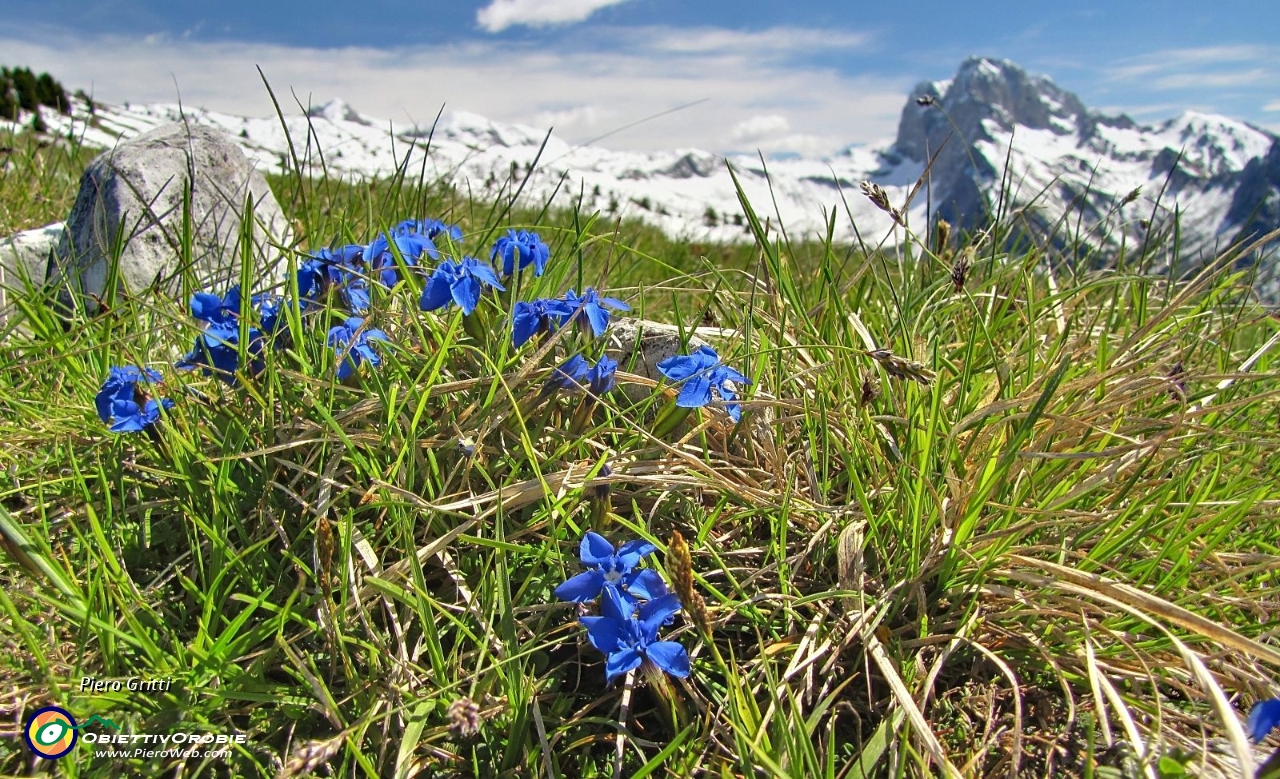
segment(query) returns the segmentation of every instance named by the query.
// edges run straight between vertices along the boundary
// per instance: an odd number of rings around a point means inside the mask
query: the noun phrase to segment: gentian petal
[[[598,304],[588,303],[585,309],[585,314],[595,337],[600,337],[606,332],[610,317],[609,312]]]
[[[451,279],[448,274],[443,274],[438,270],[430,278],[425,286],[419,302],[419,308],[423,311],[430,311],[439,309],[447,305],[452,300]]]
[[[617,650],[625,634],[625,625],[617,620],[601,616],[580,617],[579,621],[587,631],[588,638],[592,645],[602,652],[608,654]]]
[[[529,340],[537,331],[542,321],[531,304],[523,302],[518,302],[515,306],[513,312],[513,347],[519,347]]]
[[[656,551],[656,546],[652,543],[642,539],[625,542],[618,550],[616,556],[626,569],[630,569],[638,565],[641,559]]]
[[[460,307],[465,315],[470,315],[478,305],[481,291],[480,282],[472,275],[463,275],[452,282],[450,286],[452,298]]]
[[[1255,703],[1250,711],[1247,724],[1250,736],[1254,742],[1262,742],[1275,727],[1280,726],[1280,699],[1270,699]]]
[[[638,598],[646,600],[651,600],[666,595],[669,591],[662,577],[655,569],[645,568],[631,573],[624,577],[624,582],[629,593]]]
[[[588,367],[584,358],[580,354],[576,354],[553,370],[545,386],[544,391],[549,392],[557,389],[576,390],[588,371]]]
[[[672,615],[679,611],[681,607],[678,596],[673,593],[668,593],[651,600],[641,606],[637,618],[646,637],[651,640],[655,638],[658,628]]]
[[[606,539],[593,531],[588,531],[584,536],[580,544],[580,560],[584,565],[593,566],[601,566],[612,563],[615,554],[614,546]]]
[[[615,387],[617,362],[606,356],[602,356],[595,366],[591,368],[586,377],[590,385],[591,392],[598,396],[610,391]]]
[[[465,264],[469,273],[483,283],[505,292],[505,288],[500,282],[492,267],[473,258],[467,258],[471,261]]]
[[[575,575],[557,587],[554,592],[557,599],[570,602],[586,602],[591,601],[598,597],[605,585],[605,578],[599,569],[592,569]]]
[[[192,297],[190,303],[190,312],[194,319],[205,321],[218,321],[222,319],[223,300],[216,295],[205,292],[196,292]]]
[[[606,663],[607,683],[612,683],[615,678],[639,667],[643,661],[643,657],[637,649],[629,647],[609,654]]]
[[[146,401],[142,411],[141,418],[144,426],[151,425],[158,421],[161,413],[161,404],[153,399]],[[169,401],[170,406],[173,401]]]
[[[679,643],[672,641],[660,641],[648,645],[645,651],[646,657],[656,666],[673,677],[686,678],[690,672],[690,661],[686,649]]]
[[[104,423],[109,423],[111,419],[113,402],[116,396],[114,390],[108,382],[95,397],[95,406],[100,419]]]
[[[118,400],[113,403],[111,417],[113,421],[108,430],[118,433],[141,431],[144,427],[139,406],[131,400]]]
[[[659,362],[657,368],[666,377],[674,381],[681,381],[688,378],[696,373],[701,369],[697,361],[688,355],[674,355]]]
[[[353,278],[343,288],[343,296],[349,308],[355,312],[364,312],[371,306],[371,299],[364,278]]]
[[[636,602],[634,598],[627,598],[618,587],[604,587],[600,605],[601,615],[615,620],[624,625],[628,626],[632,625],[631,619],[636,610]]]
[[[711,390],[711,384],[706,374],[698,374],[686,380],[676,400],[676,406],[691,408],[704,407],[712,401]]]

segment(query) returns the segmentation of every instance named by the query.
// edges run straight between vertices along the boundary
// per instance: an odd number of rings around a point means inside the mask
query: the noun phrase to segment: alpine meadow
[[[966,124],[939,92],[913,94],[913,111],[953,138],[896,184],[826,175],[829,204],[795,223],[774,192],[773,159],[715,159],[735,198],[688,207],[712,231],[680,236],[651,208],[560,174],[550,187],[529,182],[553,157],[543,136],[527,166],[502,159],[486,186],[467,186],[434,162],[435,130],[384,137],[390,172],[354,173],[320,142],[322,115],[278,107],[266,180],[289,225],[263,262],[255,255],[253,202],[216,283],[196,273],[195,192],[178,181],[170,286],[124,284],[127,236],[113,242],[101,294],[83,292],[71,278],[9,278],[0,354],[0,720],[0,774],[81,777],[1190,777],[1280,776],[1275,740],[1280,594],[1280,317],[1261,290],[1280,231],[1245,229],[1194,242],[1160,187],[1178,179],[1178,160],[1155,187],[1062,192],[1057,171],[1029,187],[1018,152],[999,160],[982,220],[948,213],[934,177],[964,149]],[[48,82],[46,108],[16,106],[0,134],[0,236],[67,220],[112,109]],[[48,729],[70,749],[55,761],[30,742]],[[69,714],[66,727],[30,716],[49,706]]]

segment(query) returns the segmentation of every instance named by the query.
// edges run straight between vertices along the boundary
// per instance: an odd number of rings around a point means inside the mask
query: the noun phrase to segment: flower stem
[[[472,338],[482,345],[486,344],[489,333],[486,327],[486,318],[483,312],[480,308],[476,308],[471,315],[464,316],[463,321],[463,327],[465,332]]]
[[[678,428],[688,417],[693,409],[677,406],[673,401],[660,411],[654,423],[653,431],[654,437],[664,438]]]

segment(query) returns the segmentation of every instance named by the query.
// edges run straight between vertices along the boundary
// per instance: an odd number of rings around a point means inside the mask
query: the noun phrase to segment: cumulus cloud
[[[800,133],[792,133],[784,136],[760,140],[751,145],[753,150],[758,150],[768,155],[798,155],[804,157],[818,157],[830,154],[832,150],[843,145],[841,139],[836,136],[822,136]]]
[[[736,142],[749,142],[774,137],[787,132],[791,129],[790,123],[785,116],[773,114],[771,115],[759,115],[753,116],[734,125],[729,134],[731,139]]]
[[[493,0],[490,4],[478,10],[476,17],[477,23],[488,32],[496,33],[514,26],[526,26],[541,27],[577,23],[586,19],[599,9],[625,2],[627,0]]]
[[[1280,112],[1280,100],[1274,100],[1267,103],[1263,106],[1263,110],[1267,112]]]
[[[539,127],[553,127],[562,132],[568,129],[598,130],[618,122],[619,116],[616,110],[586,105],[580,105],[562,109],[544,110],[534,114],[532,124]]]

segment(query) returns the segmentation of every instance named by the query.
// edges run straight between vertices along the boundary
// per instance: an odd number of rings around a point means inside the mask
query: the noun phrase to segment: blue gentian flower
[[[238,329],[229,329],[210,326],[198,337],[192,350],[175,363],[175,367],[186,370],[201,366],[205,375],[215,371],[223,381],[234,384],[236,380],[234,373],[240,368],[240,333]],[[261,353],[261,345],[264,338],[260,330],[251,327],[248,334],[250,339],[249,354],[254,356],[248,367],[248,372],[252,375],[259,373],[264,366],[263,361],[255,356]]]
[[[559,389],[572,391],[577,389],[583,384],[589,370],[588,362],[579,354],[575,354],[559,366],[553,370],[543,389],[543,394],[547,395]]]
[[[464,315],[470,315],[478,304],[483,285],[505,291],[492,267],[472,257],[464,257],[460,262],[446,261],[441,263],[425,285],[420,301],[420,309],[424,311],[436,310],[454,302],[462,308]]]
[[[674,592],[662,595],[636,607],[616,587],[605,587],[601,605],[601,616],[580,617],[592,645],[607,655],[606,666],[607,683],[612,683],[615,678],[639,667],[646,661],[672,676],[683,678],[690,674],[690,661],[685,648],[677,642],[658,640],[657,631],[681,606]]]
[[[446,235],[454,242],[460,242],[464,236],[459,225],[453,224],[447,224],[440,220],[431,218],[420,220],[406,220],[398,224],[394,229],[397,234],[404,233],[415,233],[424,235],[433,241],[442,235]]]
[[[631,600],[656,598],[666,594],[667,590],[660,575],[652,569],[636,569],[642,558],[656,551],[655,545],[643,540],[628,541],[616,549],[603,537],[588,530],[580,543],[580,561],[590,569],[572,577],[554,590],[557,599],[573,602],[588,602],[598,597],[605,588],[625,587]]]
[[[550,333],[556,325],[565,320],[573,313],[573,309],[564,301],[556,299],[539,299],[529,302],[516,302],[512,313],[513,331],[513,347],[519,347],[535,335],[541,333]]]
[[[725,403],[726,410],[735,422],[739,421],[741,416],[740,404],[733,402],[738,397],[734,384],[749,384],[750,380],[737,371],[721,364],[718,354],[708,346],[703,346],[689,356],[677,355],[662,361],[657,366],[659,371],[669,379],[685,382],[676,400],[676,406],[691,408],[707,406],[712,400],[713,387]]]
[[[405,264],[412,267],[424,256],[429,256],[433,259],[439,258],[439,253],[431,239],[424,233],[398,229],[392,231],[389,241],[387,234],[379,234],[365,249],[363,255],[371,274],[377,274],[376,278],[386,287],[394,287],[399,279],[398,270],[390,245],[394,243]]]
[[[238,331],[207,331],[196,339],[194,348],[175,363],[175,367],[186,371],[201,366],[205,375],[215,373],[226,382],[234,384],[236,380],[234,375],[239,366]],[[255,374],[261,367],[260,361],[254,361],[251,365],[250,372]]]
[[[342,324],[329,329],[327,344],[334,349],[338,364],[337,377],[341,382],[353,374],[361,363],[366,361],[377,368],[381,363],[380,356],[368,341],[388,341],[386,334],[378,329],[364,328],[364,319],[357,317],[350,317]]]
[[[592,288],[587,288],[581,297],[571,289],[565,294],[564,301],[573,311],[569,316],[562,318],[560,324],[564,325],[571,321],[582,321],[580,317],[584,316],[596,338],[602,336],[607,329],[611,315],[609,308],[625,311],[629,311],[630,307],[622,301],[611,297],[602,297]]]
[[[1262,742],[1273,729],[1280,725],[1280,699],[1273,699],[1256,702],[1250,711],[1247,724],[1250,736],[1255,743]]]
[[[141,431],[155,424],[159,420],[161,408],[170,409],[174,407],[174,402],[168,398],[157,400],[151,398],[139,387],[140,383],[156,384],[162,381],[161,373],[149,368],[141,369],[134,366],[112,366],[107,379],[95,397],[95,404],[100,419],[108,425],[111,432],[120,433]]]
[[[204,321],[205,326],[192,351],[175,363],[176,367],[186,369],[203,366],[206,374],[216,370],[225,381],[235,382],[234,374],[239,367],[239,345],[241,335],[239,317],[241,298],[239,286],[231,288],[222,298],[207,292],[196,292],[189,303],[192,317]],[[275,334],[282,321],[280,317],[281,303],[279,298],[263,294],[253,295],[250,302],[258,321],[248,327],[248,354],[255,356],[260,354],[268,335]],[[257,373],[264,367],[261,359],[254,359],[249,366],[249,373]]]
[[[296,272],[297,286],[300,299],[300,308],[304,311],[319,303],[323,296],[327,282],[327,266],[324,261],[313,256],[299,265]]]
[[[297,272],[297,280],[301,301],[300,308],[304,311],[320,304],[329,288],[337,288],[347,308],[356,312],[363,312],[370,306],[370,299],[365,272],[364,254],[366,247],[359,245],[347,245],[334,248],[322,248],[312,253],[309,259],[300,265]]]
[[[535,276],[542,276],[549,257],[549,248],[542,240],[538,234],[524,230],[517,231],[509,229],[506,236],[500,237],[496,242],[491,253],[491,260],[502,259],[503,275],[511,276],[517,268],[522,269],[533,263]]]
[[[599,397],[612,390],[616,384],[615,376],[618,363],[607,356],[602,356],[598,362],[585,374],[591,393]]]
[[[208,292],[198,292],[193,295],[189,305],[192,318],[206,322],[212,328],[239,329],[239,317],[241,306],[241,291],[238,285],[230,288],[222,298]],[[251,297],[250,308],[257,315],[257,327],[268,333],[274,333],[280,321],[281,300],[276,296],[260,293]]]

